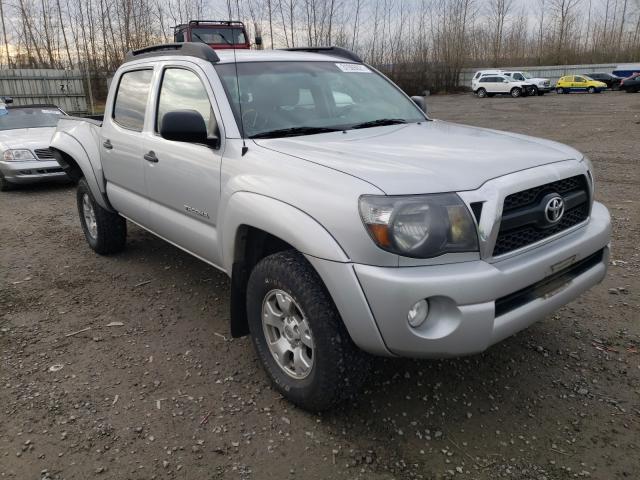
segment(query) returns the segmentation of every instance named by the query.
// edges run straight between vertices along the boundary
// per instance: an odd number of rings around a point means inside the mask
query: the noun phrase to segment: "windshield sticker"
[[[364,65],[360,64],[346,63],[338,63],[334,64],[343,72],[350,73],[371,73],[370,69]]]

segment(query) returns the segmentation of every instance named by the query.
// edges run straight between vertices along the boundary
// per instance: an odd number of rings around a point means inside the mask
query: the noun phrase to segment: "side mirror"
[[[426,115],[427,112],[427,107],[424,96],[412,96],[411,99]]]
[[[194,110],[175,110],[164,114],[160,128],[160,134],[164,139],[183,142],[209,144],[213,141],[217,144],[218,139],[208,137],[206,124],[201,114]]]
[[[261,36],[256,36],[255,39],[255,45],[257,46],[261,46],[263,42]]]

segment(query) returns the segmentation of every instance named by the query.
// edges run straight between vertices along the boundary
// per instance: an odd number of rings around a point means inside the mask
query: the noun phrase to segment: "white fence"
[[[559,78],[566,75],[577,74],[600,73],[609,73],[619,69],[640,69],[640,65],[630,64],[618,64],[610,63],[608,64],[593,64],[571,65],[543,66],[511,67],[496,67],[496,69],[513,70],[521,70],[526,71],[537,77],[550,78],[552,85],[556,83]],[[468,68],[462,69],[459,80],[460,86],[470,86],[473,75],[479,70],[487,70],[491,67],[479,67],[477,68]]]
[[[9,96],[13,98],[15,105],[21,105],[37,103],[45,103],[54,104],[69,113],[84,113],[88,111],[83,79],[81,72],[77,70],[31,69],[0,69],[0,96]]]

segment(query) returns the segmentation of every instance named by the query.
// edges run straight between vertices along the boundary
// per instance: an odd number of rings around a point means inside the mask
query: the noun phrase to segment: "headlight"
[[[416,258],[429,258],[448,253],[478,251],[478,242],[475,224],[467,207],[455,193],[442,194],[407,196],[361,196],[359,203],[360,215],[369,235],[380,248],[399,255]]]
[[[13,150],[6,150],[3,154],[3,159],[6,161],[24,161],[35,160],[35,158],[30,150],[24,149],[17,149]]]

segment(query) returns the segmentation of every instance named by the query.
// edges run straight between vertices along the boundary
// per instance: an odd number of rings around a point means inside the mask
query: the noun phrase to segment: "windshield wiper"
[[[324,127],[319,127],[304,126],[300,127],[296,127],[286,128],[263,132],[252,135],[248,138],[256,139],[261,138],[273,138],[294,136],[315,134],[333,132],[343,130],[338,128]]]
[[[353,125],[349,128],[353,129],[366,128],[380,126],[392,125],[399,124],[404,124],[408,122],[404,119],[394,118],[382,118],[384,119],[379,119],[365,122]]]

